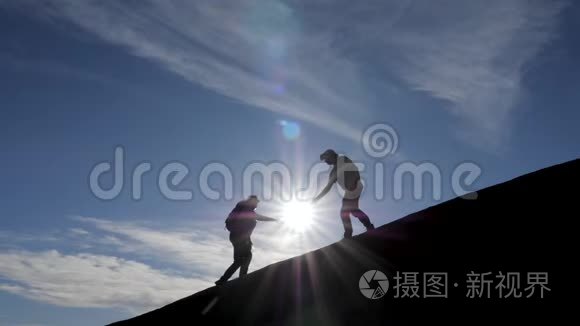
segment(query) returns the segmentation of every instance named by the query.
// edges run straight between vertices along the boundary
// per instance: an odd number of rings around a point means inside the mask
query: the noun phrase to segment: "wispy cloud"
[[[109,248],[120,254],[132,254],[137,257],[153,259],[164,264],[170,264],[175,268],[183,269],[191,272],[195,272],[197,277],[205,276],[214,279],[229,263],[230,257],[228,243],[220,234],[218,230],[203,227],[187,228],[187,231],[149,226],[132,222],[121,222],[98,218],[88,217],[75,217],[74,220],[85,224],[94,230],[91,234],[84,238],[84,243],[101,249]]]
[[[378,74],[384,77],[401,81],[411,89],[425,93],[442,102],[436,109],[443,108],[452,116],[458,118],[455,123],[450,119],[449,126],[458,130],[458,135],[486,149],[496,149],[509,133],[511,115],[516,108],[519,97],[523,94],[522,83],[526,67],[543,48],[556,37],[558,15],[566,5],[565,1],[494,0],[482,2],[476,1],[446,0],[435,3],[431,1],[402,0],[394,1],[333,2],[322,10],[313,10],[307,14],[311,20],[324,22],[324,26],[336,40],[336,44],[349,59],[355,62],[366,62]],[[396,108],[402,112],[405,108]]]
[[[75,220],[91,226],[95,230],[83,240],[86,245],[94,244],[94,248],[110,248],[119,253],[136,255],[136,257],[153,259],[164,264],[169,264],[175,268],[188,271],[196,276],[211,280],[220,275],[231,262],[232,249],[228,239],[228,232],[215,226],[202,225],[183,227],[179,231],[175,228],[162,228],[141,223],[112,221],[107,219],[87,217],[74,217]],[[254,237],[256,255],[252,265],[252,269],[260,268],[279,260],[301,254],[304,248],[311,249],[321,245],[320,241],[304,241],[304,246],[296,246],[289,248],[280,242],[279,231],[276,225],[261,225]],[[291,234],[285,237],[287,241],[295,240]]]
[[[552,1],[501,0],[480,2],[447,0],[430,6],[414,5],[408,8],[405,15],[406,20],[416,22],[411,29],[405,21],[392,28],[392,34],[384,40],[400,53],[396,61],[396,70],[411,87],[448,102],[448,107],[453,114],[467,120],[468,125],[459,131],[473,142],[492,148],[497,147],[509,132],[511,115],[522,92],[522,82],[526,66],[555,36],[558,15],[564,6],[564,2]]]
[[[558,1],[495,0],[483,2],[448,0],[440,2],[404,0],[396,1],[256,1],[186,1],[174,0],[129,2],[107,1],[45,0],[41,1],[19,1],[18,5],[44,16],[69,21],[109,42],[125,47],[135,55],[152,60],[192,82],[256,107],[294,116],[353,139],[358,139],[362,127],[369,122],[371,97],[379,97],[391,115],[405,108],[389,108],[388,96],[370,93],[366,86],[371,82],[370,73],[384,80],[398,80],[447,103],[440,105],[466,123],[463,130],[471,130],[470,136],[477,135],[479,143],[497,144],[509,123],[510,114],[520,94],[525,65],[552,39],[562,3]]]
[[[330,40],[326,36],[306,38],[297,12],[288,5],[277,1],[260,2],[250,1],[201,2],[179,1],[149,1],[137,2],[49,0],[25,3],[26,7],[42,15],[66,19],[112,43],[124,46],[135,55],[153,60],[188,80],[253,106],[296,117],[316,124],[350,138],[358,139],[360,132],[339,115],[346,114],[352,117],[363,113],[365,94],[356,66],[351,62],[335,55]]]
[[[9,248],[16,247],[24,243],[32,241],[37,242],[42,242],[53,243],[59,241],[59,236],[58,232],[52,231],[47,231],[41,234],[30,234],[23,232],[11,232],[0,230],[0,248]]]

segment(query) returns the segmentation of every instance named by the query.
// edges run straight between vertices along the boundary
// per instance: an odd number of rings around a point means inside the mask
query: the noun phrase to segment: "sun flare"
[[[297,201],[294,201],[283,204],[282,214],[283,222],[290,228],[296,231],[303,231],[307,228],[312,224],[312,220],[314,216],[314,209],[311,203],[305,202]]]

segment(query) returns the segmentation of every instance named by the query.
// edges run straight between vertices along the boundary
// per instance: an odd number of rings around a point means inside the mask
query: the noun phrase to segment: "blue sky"
[[[454,197],[449,181],[455,166],[466,161],[477,163],[483,173],[469,189],[476,190],[540,168],[578,158],[580,85],[579,56],[580,5],[563,1],[443,1],[435,5],[428,1],[176,1],[80,1],[74,0],[0,1],[0,325],[54,325],[103,324],[151,309],[210,286],[230,262],[231,250],[222,221],[241,195],[243,170],[251,162],[283,162],[302,182],[322,151],[332,147],[369,167],[381,161],[385,166],[385,199],[377,200],[367,190],[360,204],[378,226],[438,202],[430,199],[415,200],[406,186],[403,199],[393,200],[391,184],[394,169],[403,162],[433,162],[443,174],[442,201]],[[339,197],[334,193],[326,198],[312,228],[299,233],[278,224],[260,225],[255,232],[253,269],[335,242],[343,235],[338,217]],[[91,193],[88,180],[91,169],[100,162],[112,160],[116,145],[124,147],[127,167],[150,161],[153,170],[144,176],[142,200],[132,200],[128,173],[122,192],[114,200],[100,200]],[[234,199],[205,199],[196,176],[211,162],[227,165],[234,175]],[[400,142],[396,154],[377,159],[365,154],[360,140],[366,126],[386,122],[396,130]],[[178,188],[192,190],[193,200],[168,201],[158,190],[156,175],[167,162],[183,162],[191,172]],[[300,128],[295,140],[284,137],[281,120]],[[261,211],[276,215],[276,203],[265,202]],[[369,171],[363,173],[370,189],[375,185]],[[103,175],[103,186],[110,186],[112,178]],[[362,232],[361,224],[354,220],[355,232]],[[220,188],[219,179],[213,179],[211,185]]]

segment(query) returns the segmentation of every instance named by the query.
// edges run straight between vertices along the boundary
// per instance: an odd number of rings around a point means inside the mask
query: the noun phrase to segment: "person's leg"
[[[251,253],[252,244],[250,240],[249,239],[245,245],[244,243],[243,251],[241,259],[240,274],[239,272],[240,277],[246,275],[252,258],[252,251]]]
[[[252,257],[252,253],[250,252],[245,258],[240,268],[240,277],[246,275],[248,272],[249,267]]]
[[[367,230],[373,230],[374,228],[374,226],[370,221],[369,217],[359,208],[357,208],[351,212],[353,216],[354,216],[359,219],[364,226],[365,226]]]
[[[341,210],[340,215],[343,225],[344,229],[344,238],[348,238],[352,237],[353,230],[350,218],[350,210],[349,199],[343,198]]]
[[[240,244],[235,242],[232,242],[234,250],[234,254],[233,256],[234,260],[232,264],[226,270],[223,275],[216,283],[216,284],[220,284],[224,283],[231,278],[231,277],[243,263],[243,259],[240,254]]]
[[[236,260],[234,260],[234,261],[228,268],[224,273],[222,277],[215,283],[223,283],[230,279],[231,277],[241,265],[241,262]]]
[[[353,198],[348,200],[349,210],[350,208],[350,213],[358,219],[365,226],[367,230],[371,230],[374,229],[374,225],[371,223],[369,218],[367,214],[362,211],[359,207],[359,201],[360,197],[355,197]]]

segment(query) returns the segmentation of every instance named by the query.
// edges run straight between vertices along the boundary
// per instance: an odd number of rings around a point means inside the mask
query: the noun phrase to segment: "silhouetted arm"
[[[330,190],[336,181],[337,181],[336,174],[332,173],[331,174],[327,184],[320,194],[313,199],[313,202],[315,202],[319,200],[327,194]]]
[[[256,214],[256,219],[259,221],[278,221],[278,219],[273,218],[265,216],[258,214]]]

